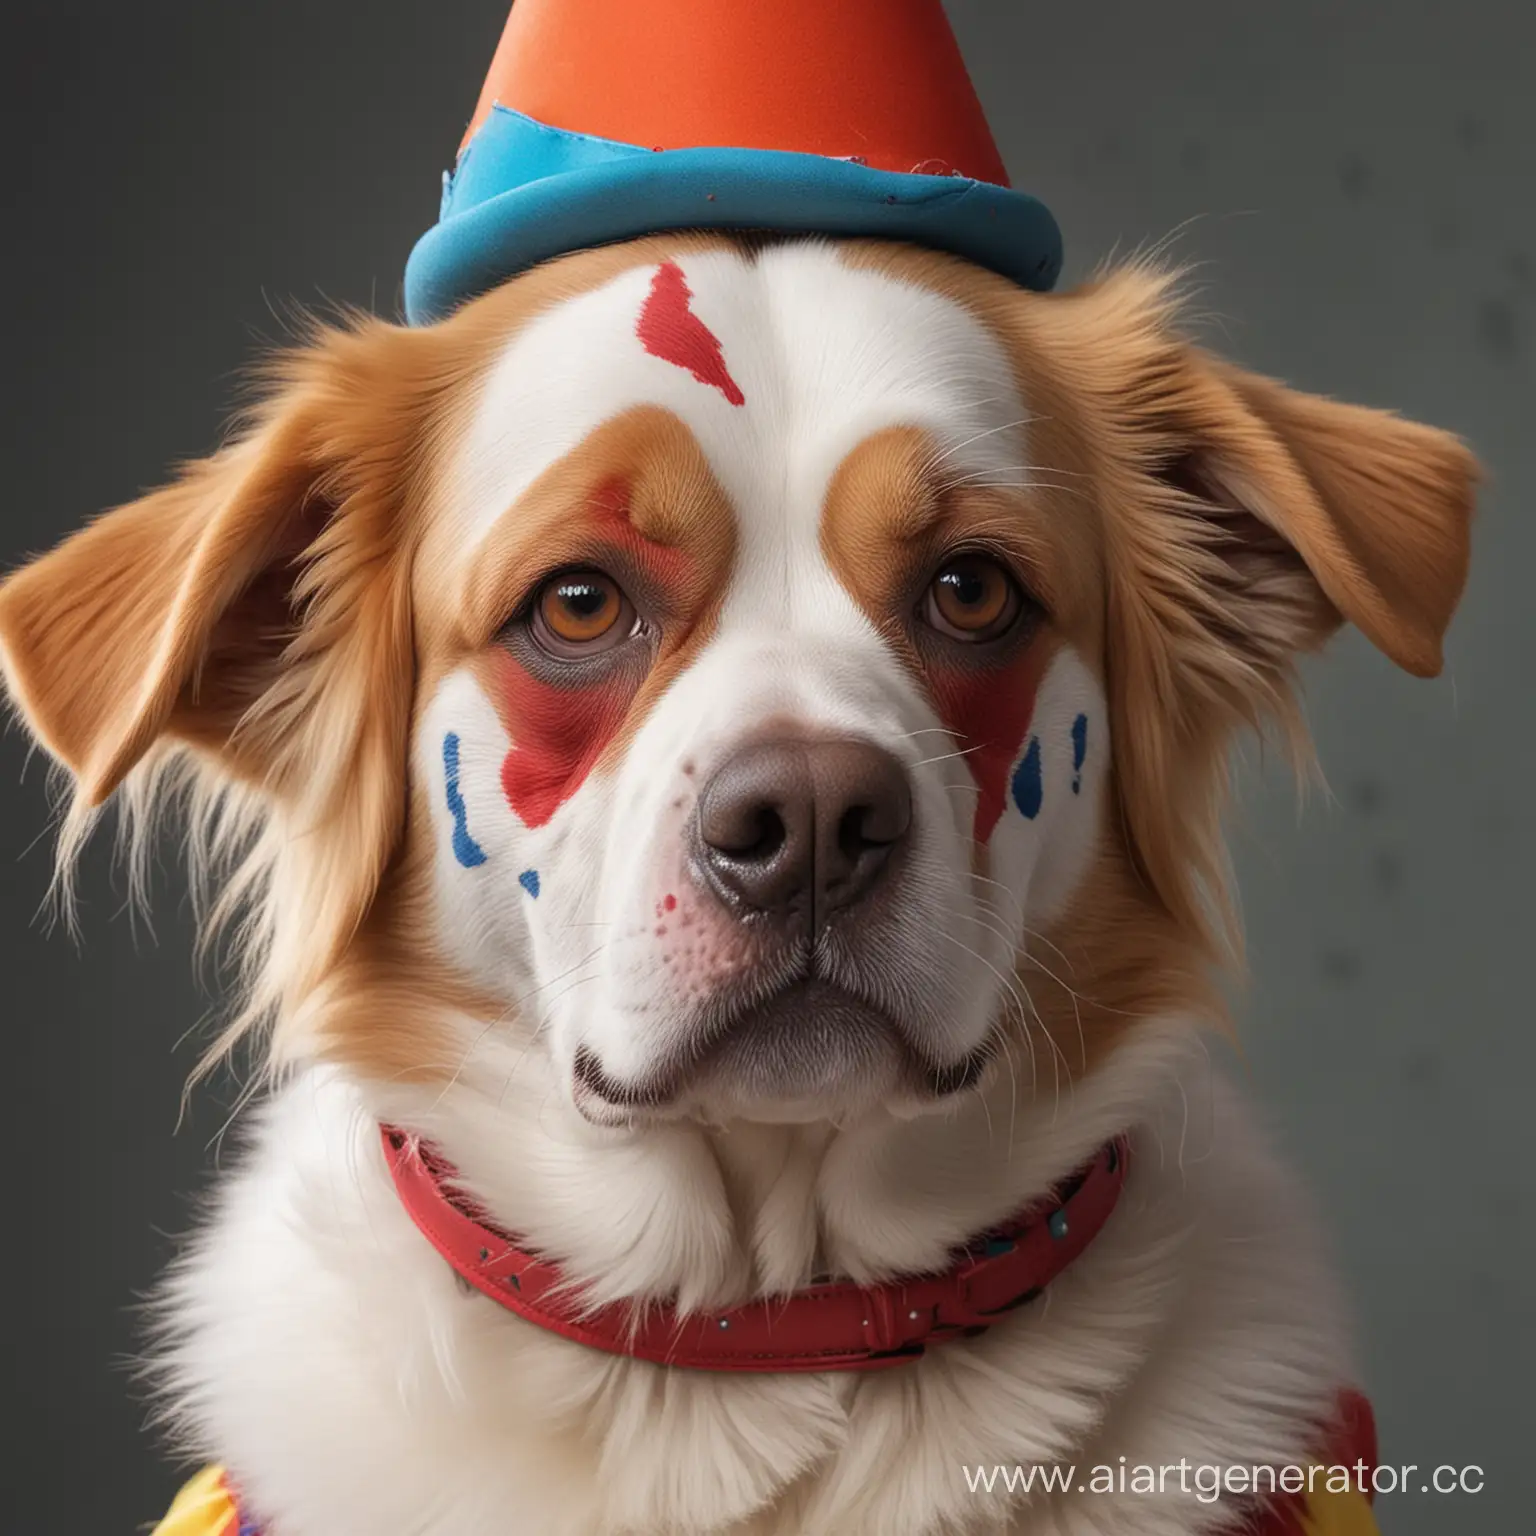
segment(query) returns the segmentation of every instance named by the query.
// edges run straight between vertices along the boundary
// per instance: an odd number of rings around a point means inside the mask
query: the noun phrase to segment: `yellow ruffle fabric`
[[[238,1536],[238,1512],[221,1467],[213,1466],[205,1469],[183,1486],[165,1517],[155,1529],[153,1536]]]
[[[1370,1504],[1365,1496],[1358,1491],[1332,1492],[1318,1490],[1308,1497],[1301,1525],[1307,1536],[1379,1536],[1379,1529]]]

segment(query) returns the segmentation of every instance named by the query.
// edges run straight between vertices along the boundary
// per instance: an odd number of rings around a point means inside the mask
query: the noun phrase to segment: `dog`
[[[198,881],[223,880],[208,920],[232,928],[244,984],[219,1051],[255,1046],[265,1093],[239,1120],[244,1149],[160,1295],[154,1365],[171,1429],[267,1536],[821,1532],[1180,1536],[1244,1530],[1368,1530],[1228,1483],[1125,1487],[1125,1467],[1315,1467],[1353,1402],[1346,1312],[1316,1217],[1207,1047],[1238,952],[1220,825],[1233,740],[1271,724],[1302,753],[1292,666],[1347,621],[1410,674],[1434,675],[1467,568],[1476,463],[1454,436],[1377,411],[1303,394],[1215,358],[1184,334],[1175,276],[1131,263],[1064,294],[1032,293],[957,257],[893,242],[676,233],[562,256],[416,329],[365,318],[322,328],[267,370],[263,402],[222,449],[14,572],[0,588],[0,647],[16,711],[73,784],[60,842],[66,863],[110,800],[142,838],[171,804],[187,814]],[[1056,1244],[1072,1258],[975,1316],[888,1307],[902,1287]],[[808,1296],[868,1310],[858,1359],[770,1358],[774,1324]],[[1060,1485],[976,1476],[978,1469],[1076,1468]],[[766,1330],[727,1362],[731,1324]]]

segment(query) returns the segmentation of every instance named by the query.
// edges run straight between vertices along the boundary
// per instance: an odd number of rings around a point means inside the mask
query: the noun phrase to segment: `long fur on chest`
[[[1167,1536],[1220,1529],[1231,1513],[1195,1494],[1019,1496],[971,1491],[976,1468],[1067,1465],[1272,1464],[1287,1446],[1299,1462],[1345,1370],[1342,1327],[1310,1218],[1230,1089],[1194,1039],[1171,1029],[1056,1106],[1035,1105],[992,1162],[948,1170],[948,1178],[1044,1179],[1080,1145],[1122,1126],[1132,1131],[1135,1162],[1121,1207],[1090,1251],[1037,1302],[977,1339],[943,1347],[905,1368],[872,1376],[777,1377],[670,1371],[572,1346],[463,1291],[399,1207],[378,1153],[372,1114],[353,1089],[323,1072],[304,1075],[258,1115],[244,1165],[223,1190],[217,1214],[165,1293],[166,1343],[162,1361],[174,1414],[191,1447],[229,1462],[274,1536],[331,1536],[342,1530],[386,1529],[421,1536],[477,1536],[522,1529],[576,1536],[606,1532],[1074,1532]],[[628,1188],[612,1185],[600,1215],[613,1226],[648,1224],[643,1170]],[[780,1169],[815,1186],[815,1160],[786,1149]],[[747,1222],[746,1242],[773,1240],[773,1222]],[[944,1208],[941,1173],[929,1189],[935,1220]],[[878,1176],[864,1192],[872,1206],[882,1197]],[[674,1254],[695,1234],[671,1232]]]

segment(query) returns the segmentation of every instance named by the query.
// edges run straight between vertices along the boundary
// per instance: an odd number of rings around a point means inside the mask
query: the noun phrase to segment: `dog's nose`
[[[795,917],[816,933],[832,912],[854,905],[876,885],[911,828],[911,792],[905,768],[891,755],[868,741],[852,739],[769,740],[741,748],[711,776],[699,797],[696,826],[698,861],[707,883],[735,910]]]

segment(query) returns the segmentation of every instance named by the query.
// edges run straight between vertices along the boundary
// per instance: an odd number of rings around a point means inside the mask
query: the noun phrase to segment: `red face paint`
[[[973,829],[974,840],[984,843],[991,837],[1005,807],[1012,767],[1018,761],[1032,720],[1039,686],[1049,655],[1048,647],[1036,644],[1015,662],[1003,670],[934,669],[931,688],[939,715],[955,738],[957,751],[962,751],[978,790]]]
[[[529,828],[546,825],[561,805],[577,792],[622,724],[634,692],[634,677],[617,677],[592,687],[578,689],[555,687],[535,677],[506,652],[493,652],[489,658],[491,691],[515,742],[502,762],[501,783],[510,808]]]
[[[744,395],[728,371],[719,340],[690,309],[691,292],[677,263],[668,260],[657,268],[635,330],[644,349],[653,356],[689,371],[700,383],[718,389],[731,405],[744,405]]]
[[[529,827],[545,826],[563,803],[576,793],[622,727],[645,671],[623,665],[596,683],[581,687],[559,687],[534,675],[506,650],[488,653],[487,689],[514,743],[501,765],[502,788],[512,811]],[[593,490],[586,514],[600,544],[590,563],[601,569],[632,567],[661,592],[673,590],[686,581],[693,565],[685,551],[647,538],[630,522],[631,490],[625,478],[616,477]]]

